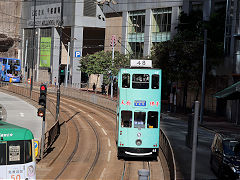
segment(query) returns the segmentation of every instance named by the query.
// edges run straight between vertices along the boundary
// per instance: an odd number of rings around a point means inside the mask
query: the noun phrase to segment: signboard
[[[35,153],[35,157],[37,157],[38,153],[39,141],[35,140],[34,139],[34,143]]]
[[[81,57],[81,51],[75,51],[75,57]]]
[[[38,66],[42,67],[46,67],[50,68],[51,51],[51,37],[41,37],[40,44],[40,65]]]
[[[146,101],[144,100],[135,100],[134,102],[134,106],[146,106]]]
[[[138,59],[140,60],[135,59],[131,59],[131,62],[130,67],[139,67],[148,68],[152,68],[152,60],[148,60]]]

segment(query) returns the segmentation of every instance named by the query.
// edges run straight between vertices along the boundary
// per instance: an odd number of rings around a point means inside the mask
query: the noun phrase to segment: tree
[[[81,71],[85,73],[89,76],[92,74],[97,74],[99,78],[100,74],[103,74],[104,78],[104,82],[105,84],[109,84],[110,82],[110,78],[111,76],[115,76],[117,75],[120,68],[123,68],[129,66],[129,58],[125,55],[121,54],[117,51],[114,52],[114,59],[112,63],[112,52],[110,51],[104,52],[106,51],[101,51],[93,54],[89,54],[84,57],[83,56],[80,60],[80,65],[79,67]],[[97,80],[98,82],[98,77]]]
[[[183,106],[186,110],[187,90],[190,82],[194,82],[195,86],[196,94],[196,100],[199,93],[199,88],[201,84],[202,70],[203,40],[203,36],[204,28],[207,28],[209,32],[208,40],[207,59],[207,63],[206,72],[207,76],[211,76],[211,70],[223,61],[223,44],[224,26],[221,25],[224,23],[224,14],[221,9],[219,11],[211,15],[210,21],[207,23],[202,21],[202,11],[192,11],[189,15],[182,13],[179,18],[180,23],[177,28],[178,30],[177,34],[175,35],[173,39],[168,41],[159,43],[152,51],[152,57],[155,67],[161,68],[163,71],[163,79],[171,81],[184,81],[184,87]]]

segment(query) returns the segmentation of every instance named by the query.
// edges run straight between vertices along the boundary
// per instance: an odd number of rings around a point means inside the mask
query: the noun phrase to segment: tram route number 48
[[[151,69],[152,65],[152,60],[140,60],[132,59],[131,62],[131,67],[150,67]]]

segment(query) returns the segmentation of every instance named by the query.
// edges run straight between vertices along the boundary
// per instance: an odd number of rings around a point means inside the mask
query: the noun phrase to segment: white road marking
[[[101,174],[100,179],[102,179],[104,175],[105,169],[105,167]]]
[[[20,115],[20,117],[24,117],[24,113],[21,112]]]
[[[102,128],[103,133],[107,136],[107,135],[106,131]]]
[[[110,161],[111,151],[108,152],[108,157],[107,161],[109,162]]]
[[[95,122],[100,128],[101,125],[96,121]]]
[[[108,146],[111,147],[110,140],[108,137]]]
[[[68,106],[72,107],[73,108],[78,108],[70,104]],[[80,112],[85,113],[87,113],[85,111],[78,109]]]
[[[92,116],[88,114],[88,116],[92,119],[94,118]]]

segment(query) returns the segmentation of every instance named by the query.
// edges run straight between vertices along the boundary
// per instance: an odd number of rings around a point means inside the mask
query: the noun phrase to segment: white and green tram
[[[29,130],[6,122],[0,121],[0,179],[11,179],[15,180],[26,179],[30,180],[31,179],[36,179],[36,164],[35,159],[34,138],[32,132]]]
[[[120,69],[118,76],[118,86],[119,94],[118,98],[117,117],[117,127],[116,140],[118,151],[118,158],[131,157],[150,157],[157,158],[159,149],[160,116],[161,106],[161,70],[151,68],[151,62],[148,60],[135,60],[131,62],[132,67]],[[143,66],[150,64],[149,68]]]

